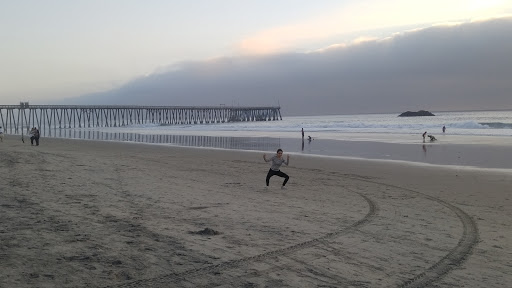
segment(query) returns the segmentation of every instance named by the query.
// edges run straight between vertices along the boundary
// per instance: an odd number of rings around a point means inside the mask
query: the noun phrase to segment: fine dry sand
[[[8,136],[0,146],[0,287],[509,287],[512,282],[512,173],[443,168],[371,161],[331,159],[291,154],[290,166],[281,168],[291,176],[287,190],[280,190],[281,178],[273,177],[269,189],[265,189],[264,179],[269,167],[260,153],[62,139],[42,139],[38,148]]]

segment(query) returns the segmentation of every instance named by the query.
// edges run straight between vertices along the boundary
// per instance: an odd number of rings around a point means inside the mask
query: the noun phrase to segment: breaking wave
[[[493,122],[492,122],[487,122],[489,123],[478,123],[485,127],[491,128],[494,129],[512,129],[512,123]]]

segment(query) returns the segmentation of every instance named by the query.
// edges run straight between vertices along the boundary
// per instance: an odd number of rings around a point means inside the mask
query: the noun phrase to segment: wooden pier
[[[21,102],[20,105],[0,105],[0,123],[6,134],[22,134],[32,127],[38,127],[42,132],[46,129],[83,128],[106,127],[118,127],[132,125],[152,124],[169,125],[221,123],[234,122],[265,121],[282,120],[280,107],[246,107],[221,105],[217,106],[138,106],[104,105],[31,105],[27,102]]]

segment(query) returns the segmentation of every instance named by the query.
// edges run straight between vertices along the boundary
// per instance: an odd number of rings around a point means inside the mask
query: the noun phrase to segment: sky
[[[84,104],[217,105],[280,105],[291,114],[335,114],[385,112],[420,109],[455,110],[512,108],[511,86],[512,72],[507,57],[511,37],[512,1],[498,0],[433,0],[427,1],[405,0],[336,0],[330,1],[272,0],[247,1],[239,0],[191,0],[187,1],[157,0],[140,1],[134,0],[44,0],[0,0],[0,105],[28,102],[35,104],[79,103]]]

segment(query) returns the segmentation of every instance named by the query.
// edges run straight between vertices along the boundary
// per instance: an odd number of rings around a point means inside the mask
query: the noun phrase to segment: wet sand
[[[512,173],[486,170],[410,165],[405,163],[319,157],[292,154],[290,166],[281,168],[291,176],[287,190],[280,190],[281,179],[273,176],[269,189],[265,188],[264,179],[269,165],[263,161],[261,152],[200,149],[126,143],[44,138],[38,148],[8,136],[0,146],[0,287],[428,287],[507,287],[512,281],[512,197],[511,193]]]
[[[291,133],[282,133],[255,131],[187,131],[194,134],[144,134],[153,132],[147,131],[143,133],[121,132],[110,132],[92,129],[59,129],[53,132],[52,137],[74,139],[116,141],[189,147],[213,148],[254,151],[274,151],[281,148],[290,153],[306,155],[314,155],[412,162],[416,164],[439,165],[447,165],[457,167],[471,167],[495,169],[508,169],[512,174],[512,137],[496,136],[439,135],[437,141],[422,141],[421,135],[415,135],[403,134],[399,135],[372,133],[320,133],[310,141],[296,137]]]

